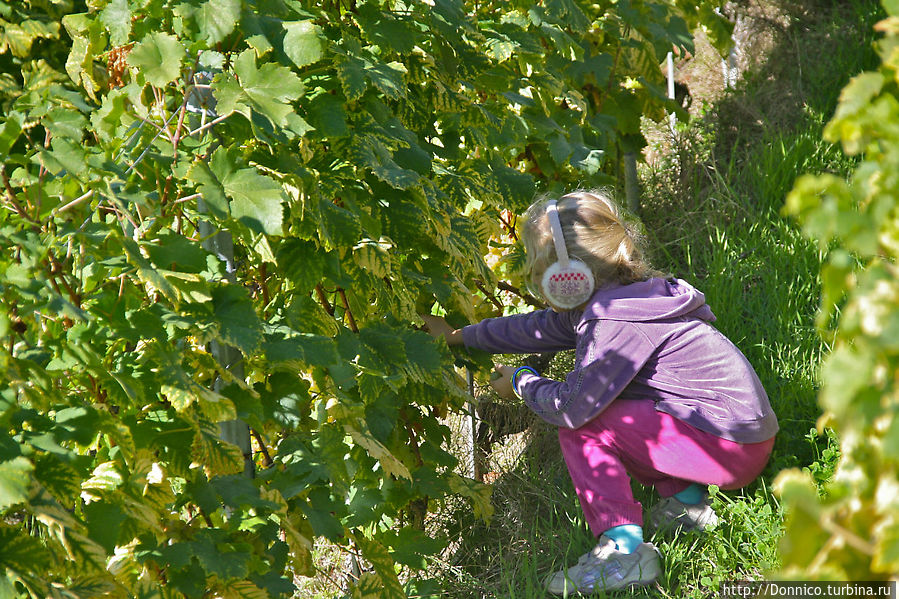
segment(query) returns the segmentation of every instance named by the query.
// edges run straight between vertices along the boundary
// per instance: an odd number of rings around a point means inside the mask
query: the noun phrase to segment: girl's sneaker
[[[581,557],[576,565],[558,572],[551,576],[547,582],[547,589],[550,593],[565,595],[572,593],[591,593],[595,590],[609,591],[634,586],[642,586],[654,582],[660,574],[660,559],[657,549],[649,542],[641,543],[633,553],[626,554],[618,550],[614,541],[603,534],[595,548]]]
[[[668,530],[675,531],[679,528],[684,531],[701,531],[708,527],[716,525],[718,521],[717,515],[709,504],[707,497],[697,504],[686,504],[671,496],[663,499],[651,508],[649,515],[649,519],[653,527],[659,530]]]

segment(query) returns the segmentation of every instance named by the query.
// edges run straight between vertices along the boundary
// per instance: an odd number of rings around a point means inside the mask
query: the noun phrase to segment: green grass
[[[813,432],[820,412],[816,402],[819,365],[828,348],[813,326],[818,302],[820,253],[779,210],[796,177],[805,172],[847,173],[853,164],[835,147],[821,140],[823,127],[835,107],[839,92],[851,75],[876,64],[871,27],[880,14],[875,2],[826,3],[821,0],[791,7],[791,26],[783,32],[767,61],[756,67],[741,86],[706,111],[706,116],[683,131],[678,143],[661,163],[643,171],[643,220],[656,265],[690,281],[705,293],[718,318],[716,326],[739,346],[760,374],[781,424],[771,461],[761,477],[744,490],[715,494],[714,506],[722,522],[706,534],[685,534],[672,539],[653,537],[663,556],[663,575],[656,586],[609,596],[700,598],[716,595],[720,581],[758,579],[775,569],[783,515],[770,486],[779,471],[792,467],[808,468],[819,482],[829,477],[837,457],[835,438]],[[422,597],[473,598],[544,598],[543,581],[554,571],[572,563],[595,542],[586,525],[551,427],[537,423],[532,426],[528,445],[513,467],[504,471],[494,487],[495,516],[490,526],[473,519],[464,504],[443,513],[444,531],[453,543],[444,563],[434,564],[435,590],[420,593]],[[634,485],[635,494],[647,509],[657,498],[653,490]],[[569,358],[557,358],[549,374],[564,376]]]

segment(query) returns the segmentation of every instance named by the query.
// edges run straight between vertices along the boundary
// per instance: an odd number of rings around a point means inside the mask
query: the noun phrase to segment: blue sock
[[[621,552],[627,554],[633,553],[640,544],[643,543],[643,530],[641,526],[634,524],[624,524],[607,529],[604,534],[614,541]]]
[[[705,489],[697,484],[693,483],[685,489],[675,494],[674,497],[685,504],[692,505],[698,504],[705,498]]]

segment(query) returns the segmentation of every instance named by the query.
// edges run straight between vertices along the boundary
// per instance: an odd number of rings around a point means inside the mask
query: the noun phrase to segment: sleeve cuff
[[[526,388],[529,382],[533,382],[541,379],[541,376],[526,371],[520,373],[517,378],[517,383],[518,393],[521,398],[525,399],[527,395]]]

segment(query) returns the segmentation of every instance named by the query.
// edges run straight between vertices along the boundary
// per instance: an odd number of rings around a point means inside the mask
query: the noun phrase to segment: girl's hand
[[[508,399],[515,399],[517,398],[513,390],[511,378],[513,373],[515,372],[515,368],[507,365],[497,364],[491,376],[490,384],[499,396]]]
[[[454,329],[441,317],[425,314],[418,315],[424,320],[426,329],[432,336],[436,338],[444,336],[448,345],[462,345],[462,339],[461,330]]]

